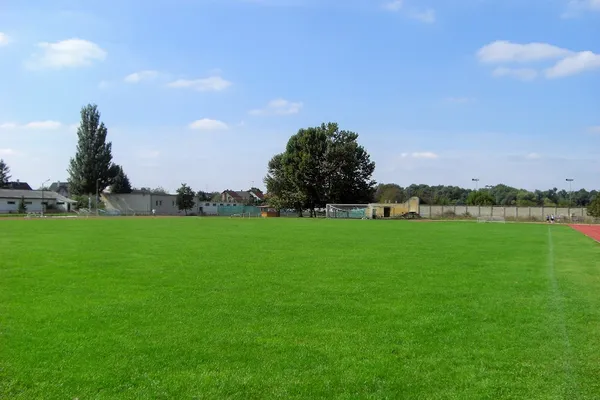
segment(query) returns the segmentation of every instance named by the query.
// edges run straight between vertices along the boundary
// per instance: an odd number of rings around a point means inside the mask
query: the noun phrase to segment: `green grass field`
[[[367,221],[288,219],[228,219],[176,218],[0,221],[0,399],[299,399],[600,399],[600,245],[568,227],[531,224],[428,223],[404,221]]]

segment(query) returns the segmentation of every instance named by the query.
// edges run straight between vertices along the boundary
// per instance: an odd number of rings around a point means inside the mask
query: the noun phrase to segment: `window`
[[[11,205],[15,205],[17,203],[14,201],[8,201],[7,204]]]
[[[156,200],[156,206],[162,205],[162,200],[158,201],[160,200]]]
[[[216,203],[213,203],[213,207],[216,207]]]
[[[62,202],[57,202],[57,205],[63,205],[66,203]],[[46,204],[47,206],[47,203]]]
[[[32,202],[25,202],[26,205],[32,205]]]
[[[219,203],[219,206],[223,206],[222,202],[220,205]]]
[[[205,203],[205,206],[210,206],[210,203]]]
[[[172,206],[175,206],[175,201],[172,201]]]

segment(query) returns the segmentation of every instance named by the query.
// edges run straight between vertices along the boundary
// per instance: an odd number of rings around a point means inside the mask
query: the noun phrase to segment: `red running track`
[[[600,225],[570,225],[571,227],[589,237],[599,242],[600,242]]]

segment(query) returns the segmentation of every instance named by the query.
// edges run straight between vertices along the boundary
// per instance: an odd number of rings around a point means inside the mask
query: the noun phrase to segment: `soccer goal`
[[[326,204],[326,218],[332,218],[355,219],[366,219],[367,217],[366,213],[368,206],[367,204]]]
[[[506,223],[506,221],[504,217],[498,216],[485,216],[481,217],[481,216],[477,218],[477,222],[480,223],[486,223],[490,222],[501,223]]]

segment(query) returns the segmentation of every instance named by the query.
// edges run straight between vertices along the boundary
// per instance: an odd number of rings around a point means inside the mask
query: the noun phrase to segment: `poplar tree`
[[[76,153],[70,161],[68,170],[69,176],[68,180],[71,194],[82,195],[95,193],[98,188],[99,193],[111,184],[120,169],[112,161],[112,143],[107,141],[107,129],[100,119],[100,113],[96,104],[89,104],[81,108],[81,120],[77,131],[78,141]]]

